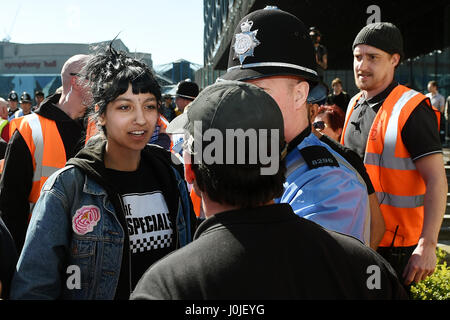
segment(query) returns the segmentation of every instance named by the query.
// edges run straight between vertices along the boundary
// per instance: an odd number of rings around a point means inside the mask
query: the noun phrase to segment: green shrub
[[[437,256],[437,263],[435,271],[432,275],[428,277],[424,280],[412,286],[411,287],[411,298],[417,300],[450,300],[450,268],[447,264],[446,259],[448,259],[447,254],[443,249],[437,248],[436,254]]]

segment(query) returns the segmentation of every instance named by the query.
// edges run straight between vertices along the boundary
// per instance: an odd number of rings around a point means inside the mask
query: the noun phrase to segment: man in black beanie
[[[186,106],[196,98],[199,93],[199,88],[197,84],[188,79],[180,82],[177,88],[175,102],[177,106],[175,110],[176,117],[183,113]]]
[[[399,29],[391,23],[383,22],[366,25],[358,34],[353,42],[354,72],[356,86],[361,90],[350,102],[342,135],[341,143],[357,152],[363,160],[376,191],[386,226],[386,231],[377,251],[390,262],[405,285],[420,281],[433,273],[436,263],[435,251],[442,218],[446,206],[447,186],[441,146],[438,133],[438,114],[427,97],[394,81],[395,70],[404,57],[402,36]]]

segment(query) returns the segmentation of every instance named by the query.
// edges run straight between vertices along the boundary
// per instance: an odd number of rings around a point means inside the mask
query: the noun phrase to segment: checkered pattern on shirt
[[[134,240],[130,240],[130,248],[133,254],[134,253],[148,251],[150,251],[156,249],[160,249],[168,247],[170,247],[172,243],[172,235],[166,234],[164,235],[159,235],[155,237],[153,236],[146,238]]]

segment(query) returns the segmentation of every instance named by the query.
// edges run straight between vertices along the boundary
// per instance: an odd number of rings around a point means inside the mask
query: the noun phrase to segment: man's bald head
[[[70,90],[71,81],[71,77],[75,74],[78,74],[86,64],[90,57],[91,56],[83,54],[79,54],[73,56],[66,61],[62,68],[61,73],[61,78],[64,92]]]
[[[90,92],[83,77],[80,77],[80,74],[91,57],[90,55],[80,54],[73,56],[66,61],[61,70],[62,88],[61,95],[57,106],[73,119],[79,118],[83,116],[91,98]]]

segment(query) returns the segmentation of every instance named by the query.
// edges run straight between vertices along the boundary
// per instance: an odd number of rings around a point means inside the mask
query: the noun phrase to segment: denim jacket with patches
[[[118,219],[117,203],[121,201],[119,194],[112,195],[106,191],[104,187],[76,166],[69,165],[53,174],[44,184],[40,197],[33,210],[23,250],[20,256],[12,283],[11,299],[114,299],[118,284],[123,254],[130,254],[126,233]],[[192,206],[185,182],[177,170],[172,166],[179,192],[176,226],[177,247],[181,247],[192,241],[194,231],[192,221],[193,214],[191,210]],[[74,232],[73,218],[82,206],[99,211],[99,216],[94,216],[95,221],[92,230],[81,235]]]

